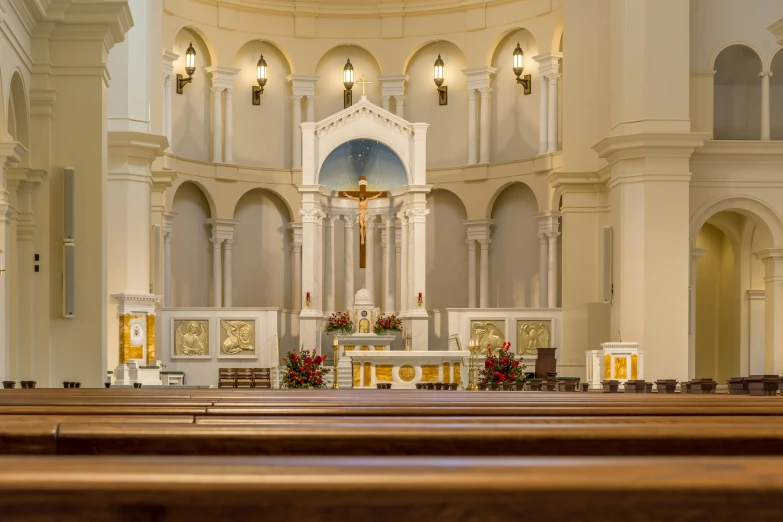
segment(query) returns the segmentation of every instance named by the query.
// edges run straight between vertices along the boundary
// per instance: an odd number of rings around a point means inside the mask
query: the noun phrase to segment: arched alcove
[[[29,150],[29,128],[28,109],[26,91],[20,72],[16,71],[11,79],[7,115],[8,113],[8,121],[7,130],[9,134],[14,140],[19,142]]]
[[[502,162],[523,159],[538,155],[540,140],[539,124],[540,106],[540,84],[537,64],[533,59],[539,52],[538,44],[531,33],[525,29],[518,29],[505,36],[496,47],[492,60],[492,67],[497,69],[492,82],[492,98],[491,157],[493,162]],[[523,85],[517,84],[513,69],[513,54],[518,43],[523,51],[524,69],[523,74],[532,74],[532,94],[525,96]]]
[[[324,54],[317,63],[315,75],[320,76],[316,86],[315,120],[319,121],[343,110],[343,69],[349,58],[354,68],[354,79],[355,83],[363,74],[370,83],[365,88],[367,98],[376,105],[381,106],[381,87],[377,77],[381,74],[381,67],[376,57],[364,48],[353,45],[342,45],[331,49]],[[357,103],[361,99],[362,88],[359,84],[353,86],[353,103]]]
[[[377,140],[369,139],[354,139],[340,145],[329,153],[318,173],[318,183],[334,190],[358,190],[360,177],[366,176],[368,184],[368,190],[389,191],[409,184],[406,169],[400,157],[387,145]]]
[[[780,49],[774,56],[771,62],[770,71],[774,74],[770,79],[770,136],[772,140],[783,140],[783,53]]]
[[[538,212],[535,195],[527,185],[520,183],[514,183],[505,188],[494,201],[491,217],[494,221],[492,228],[489,256],[490,280],[490,307],[517,308],[537,307],[539,303],[539,257],[538,220],[532,215]]]
[[[234,214],[235,223],[232,261],[233,299],[233,307],[270,307],[283,305],[286,309],[291,309],[291,274],[290,233],[288,229],[291,219],[286,206],[279,196],[267,190],[255,189],[243,195],[238,202]]]
[[[280,49],[268,42],[255,40],[244,44],[238,51],[234,61],[233,67],[239,70],[234,80],[233,121],[234,125],[233,140],[233,160],[236,164],[272,168],[291,168],[291,127],[292,121],[291,98],[291,86],[287,79],[291,72],[288,60]],[[252,105],[252,88],[257,85],[256,65],[262,54],[267,64],[267,82],[260,97],[260,105]]]
[[[468,257],[468,249],[464,221],[468,218],[465,206],[458,196],[447,190],[432,190],[427,199],[427,208],[429,212],[426,223],[426,234],[428,241],[426,252],[426,290],[428,297],[428,306],[436,311],[448,308],[463,308],[468,306],[468,277],[467,273]]]
[[[409,78],[406,87],[404,114],[408,121],[429,123],[427,150],[427,168],[461,166],[467,162],[467,125],[468,119],[467,78],[461,71],[468,66],[464,54],[460,48],[448,41],[438,41],[423,46],[409,60],[405,73]],[[439,105],[438,96],[433,78],[434,64],[439,54],[444,63],[444,85],[448,87],[448,105]]]
[[[173,64],[175,74],[185,75],[185,52],[191,43],[196,51],[195,62],[196,69],[191,82],[184,86],[182,95],[176,93],[176,77],[172,82],[172,151],[180,156],[201,161],[211,161],[211,133],[210,129],[211,113],[210,103],[211,99],[211,79],[205,69],[212,65],[209,47],[199,34],[187,27],[178,33],[175,39],[173,52],[180,56]]]
[[[714,68],[716,71],[714,81],[714,140],[758,140],[761,136],[761,80],[758,75],[762,70],[762,62],[757,53],[748,46],[738,44],[728,46],[720,52],[715,60]]]
[[[171,277],[172,307],[210,307],[210,284],[212,277],[210,231],[206,221],[211,218],[210,205],[203,191],[195,183],[185,182],[179,186],[174,196],[172,210],[177,214],[172,223],[171,262]]]

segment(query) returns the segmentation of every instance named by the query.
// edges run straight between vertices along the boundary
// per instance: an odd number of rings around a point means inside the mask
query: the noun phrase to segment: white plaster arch
[[[182,31],[189,31],[195,34],[200,39],[203,46],[207,49],[209,66],[218,66],[218,55],[217,50],[212,42],[205,29],[195,26],[188,22],[181,22],[172,33],[172,37],[168,43],[167,49],[174,49],[178,37]]]
[[[728,48],[737,45],[744,46],[752,50],[756,54],[759,59],[763,69],[767,66],[763,54],[756,46],[751,43],[743,41],[731,41],[725,43],[716,49],[711,57],[709,70],[716,70],[715,67],[716,60],[723,51]]]
[[[29,106],[27,98],[27,89],[25,84],[24,77],[20,70],[17,68],[12,75],[7,90],[8,93],[7,110],[8,119],[13,113],[15,120],[16,134],[15,141],[19,142],[29,150],[30,146],[29,142],[30,138],[29,131]],[[7,123],[4,129],[7,129]]]
[[[355,47],[361,49],[370,55],[378,68],[380,76],[384,74],[381,62],[378,58],[378,53],[371,50],[368,46],[362,43],[345,42],[347,43],[339,43],[332,46],[322,52],[312,67],[312,74],[315,74],[324,58],[332,51],[341,47]]]
[[[467,58],[463,49],[451,39],[444,39],[432,39],[426,40],[416,45],[407,55],[403,64],[402,70],[402,74],[408,74],[408,69],[412,60],[414,59],[416,55],[429,45],[436,43],[446,43],[455,47],[461,54],[463,60],[467,65]]]
[[[250,39],[241,44],[236,51],[232,65],[235,65],[239,57],[239,53],[249,44],[256,42],[267,44],[275,48],[286,61],[288,66],[288,74],[296,74],[294,62],[288,52],[279,43],[264,36],[264,37]]]
[[[525,31],[530,34],[536,48],[540,53],[540,45],[536,36],[532,30],[526,27],[520,26],[515,26],[505,30],[496,37],[489,50],[486,59],[486,66],[491,67],[495,61],[495,57],[498,50],[503,44],[507,37],[519,31]]]
[[[247,195],[254,191],[258,190],[267,192],[279,200],[283,205],[287,212],[287,217],[290,222],[293,222],[296,215],[293,210],[289,201],[279,192],[267,186],[250,186],[241,192],[233,203],[233,210],[232,217],[236,215],[237,208],[241,200]]]
[[[219,216],[213,196],[204,184],[197,180],[190,178],[186,178],[182,176],[179,176],[170,192],[171,196],[167,202],[168,210],[172,210],[174,201],[176,194],[180,187],[186,183],[190,183],[196,186],[202,193],[206,199],[210,209],[210,218],[215,218]]]
[[[537,212],[542,212],[546,205],[542,205],[542,199],[541,194],[538,194],[534,186],[522,180],[514,180],[503,184],[496,189],[487,203],[485,215],[486,219],[491,219],[493,209],[498,198],[509,186],[516,184],[521,184],[526,186],[530,190],[534,197],[536,202]]]
[[[690,221],[690,238],[694,245],[699,231],[706,221],[719,212],[732,211],[748,217],[759,227],[767,232],[772,240],[774,248],[783,248],[783,220],[773,207],[766,202],[754,196],[725,194],[714,198],[701,205],[692,215]]]

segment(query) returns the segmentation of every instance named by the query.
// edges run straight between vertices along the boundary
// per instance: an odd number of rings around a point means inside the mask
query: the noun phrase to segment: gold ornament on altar
[[[196,357],[201,356],[209,356],[209,326],[207,321],[199,320],[175,320],[174,325],[175,331],[174,356]]]
[[[221,337],[221,350],[224,355],[255,355],[254,333],[255,329],[255,321],[251,320],[245,321],[237,321],[221,320],[220,324],[222,328]]]
[[[481,346],[485,350],[488,344],[493,350],[497,350],[501,348],[505,342],[505,320],[476,320],[471,321],[470,340],[469,345]]]
[[[537,321],[529,320],[521,320],[517,322],[518,340],[518,355],[537,355],[537,348],[550,348],[551,330],[551,321],[547,320],[541,320]]]

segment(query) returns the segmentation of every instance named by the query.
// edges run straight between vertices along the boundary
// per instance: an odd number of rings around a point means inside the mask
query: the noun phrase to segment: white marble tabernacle
[[[377,383],[392,383],[392,389],[412,389],[420,382],[431,382],[456,383],[462,385],[466,384],[469,352],[465,351],[361,351],[348,353],[351,363],[351,384],[354,389],[364,389],[375,388]]]

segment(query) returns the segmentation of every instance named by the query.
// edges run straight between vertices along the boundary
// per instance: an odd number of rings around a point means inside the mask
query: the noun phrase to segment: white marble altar
[[[602,344],[602,350],[586,350],[586,379],[590,384],[591,389],[602,389],[601,380],[618,380],[622,382],[629,380],[644,380],[644,351],[639,350],[639,343],[633,342],[611,342]]]
[[[392,383],[392,389],[412,389],[420,382],[430,382],[457,383],[464,387],[467,381],[467,368],[469,352],[465,351],[376,351],[348,351],[351,364],[351,384],[354,389],[368,389],[375,388],[377,383]]]

